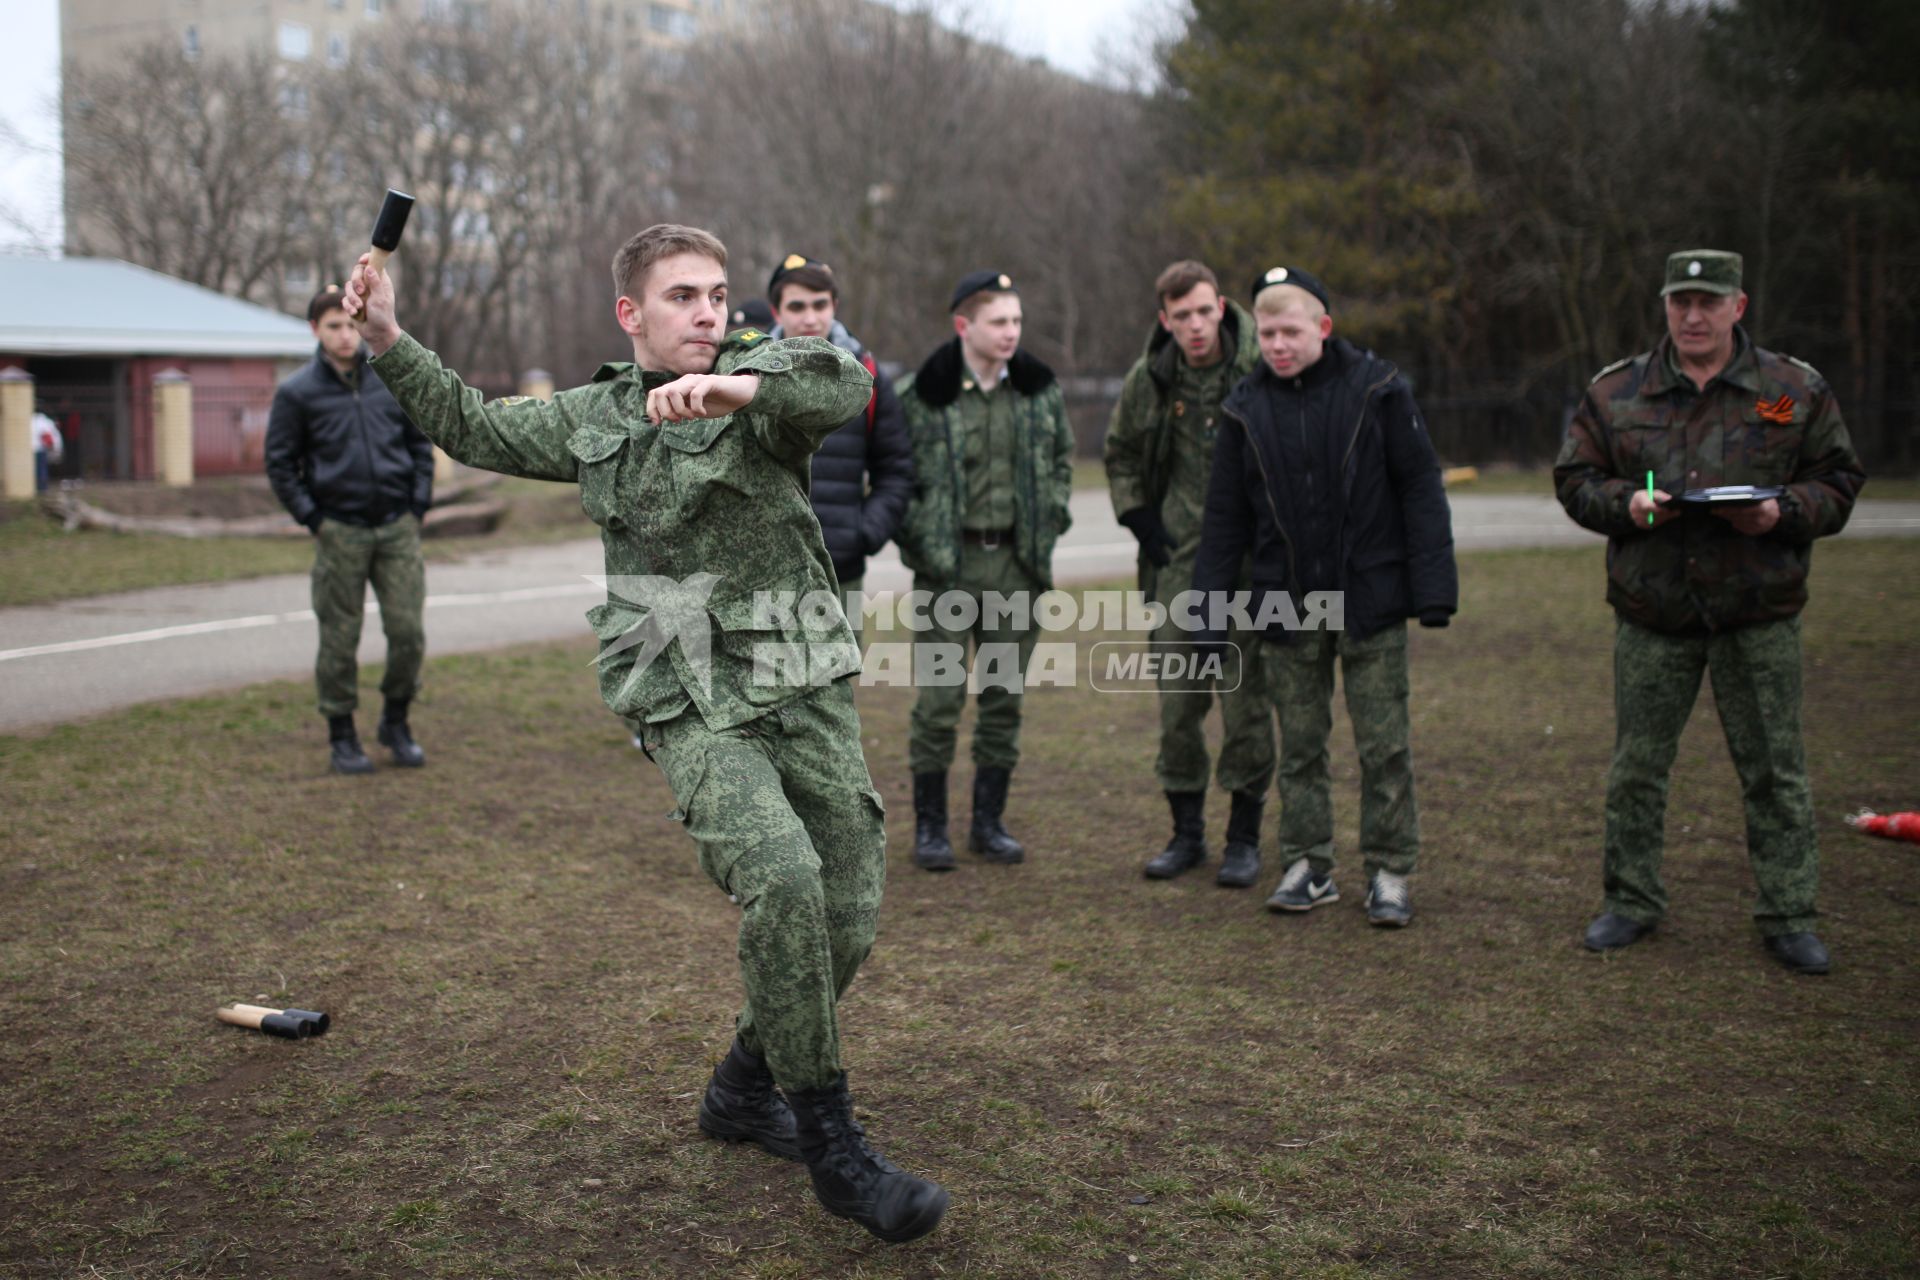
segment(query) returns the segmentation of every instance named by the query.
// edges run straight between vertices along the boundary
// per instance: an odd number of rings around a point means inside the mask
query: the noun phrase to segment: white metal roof
[[[306,357],[315,349],[315,339],[305,321],[260,306],[233,299],[193,284],[118,260],[79,258],[56,259],[0,254],[0,354],[98,356]]]

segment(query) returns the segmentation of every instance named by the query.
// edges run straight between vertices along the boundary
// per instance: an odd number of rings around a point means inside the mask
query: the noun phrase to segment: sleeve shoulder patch
[[[1627,356],[1601,369],[1590,381],[1589,386],[1597,384],[1600,380],[1626,368],[1632,364],[1637,357],[1633,356]]]
[[[728,337],[728,341],[749,348],[770,340],[770,335],[758,329],[749,327],[735,332]]]

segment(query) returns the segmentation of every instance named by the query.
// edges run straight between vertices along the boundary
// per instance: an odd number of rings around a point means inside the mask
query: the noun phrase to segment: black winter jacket
[[[880,551],[896,534],[912,495],[915,468],[901,405],[891,380],[872,363],[863,346],[837,319],[827,339],[862,360],[874,373],[870,428],[866,409],[825,439],[811,461],[811,501],[837,576],[842,583],[864,577],[867,557]],[[783,334],[776,326],[773,337]]]
[[[376,526],[409,512],[422,517],[431,504],[434,459],[432,443],[410,421],[373,370],[364,346],[360,353],[358,390],[341,377],[322,352],[278,387],[271,408],[265,448],[266,471],[275,494],[296,521],[313,529],[322,517],[364,526]]]
[[[1344,629],[1361,639],[1405,618],[1418,617],[1427,625],[1442,625],[1457,610],[1458,588],[1450,515],[1435,453],[1409,388],[1391,363],[1340,339],[1330,339],[1319,364],[1304,377],[1280,378],[1264,362],[1236,386],[1223,404],[1223,423],[1217,438],[1193,587],[1200,591],[1232,591],[1247,553],[1252,557],[1253,610],[1257,611],[1268,593],[1299,590],[1288,486],[1280,477],[1277,431],[1332,431],[1341,467],[1330,497],[1338,587],[1344,594]],[[1285,642],[1286,632],[1270,628],[1265,638]]]

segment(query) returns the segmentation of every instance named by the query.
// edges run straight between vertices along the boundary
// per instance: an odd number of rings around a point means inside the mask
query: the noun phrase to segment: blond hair
[[[1255,315],[1276,316],[1295,310],[1303,311],[1308,319],[1316,321],[1327,313],[1326,308],[1315,295],[1300,286],[1282,283],[1263,288],[1254,299]]]
[[[616,296],[634,297],[641,292],[648,269],[659,259],[684,253],[692,253],[713,259],[724,269],[727,263],[727,250],[719,239],[707,231],[677,224],[656,224],[634,235],[617,252],[611,265]]]

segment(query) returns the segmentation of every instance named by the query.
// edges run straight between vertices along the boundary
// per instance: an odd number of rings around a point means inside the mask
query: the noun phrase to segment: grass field
[[[313,546],[305,538],[281,537],[187,539],[160,534],[122,534],[99,530],[64,531],[58,523],[40,514],[35,503],[0,502],[0,608],[145,588],[307,572],[313,563]],[[575,486],[504,477],[486,495],[506,501],[508,510],[498,530],[484,537],[430,538],[422,543],[429,562],[455,559],[490,548],[597,536],[597,531],[581,510]]]
[[[1,743],[0,970],[0,1274],[27,1277],[938,1277],[1893,1277],[1920,1271],[1917,848],[1854,835],[1839,820],[1854,807],[1914,807],[1920,623],[1912,542],[1823,544],[1806,629],[1806,729],[1820,822],[1830,979],[1795,978],[1766,960],[1751,929],[1739,792],[1705,691],[1674,774],[1667,867],[1674,914],[1647,943],[1608,958],[1583,953],[1576,938],[1597,903],[1601,788],[1611,738],[1610,635],[1597,550],[1466,556],[1460,619],[1414,638],[1415,759],[1426,844],[1409,930],[1368,929],[1354,849],[1356,765],[1344,723],[1333,755],[1345,901],[1301,919],[1266,914],[1256,892],[1219,891],[1205,874],[1149,884],[1137,867],[1164,839],[1165,807],[1152,782],[1154,699],[1061,689],[1035,692],[1009,819],[1030,861],[930,877],[908,866],[907,690],[862,690],[868,758],[890,809],[890,886],[875,955],[842,1008],[855,1099],[883,1151],[953,1190],[949,1219],[923,1243],[889,1248],[815,1208],[800,1167],[701,1140],[693,1113],[737,999],[733,907],[698,873],[661,779],[593,698],[589,642],[436,660],[415,717],[430,767],[354,780],[329,776],[307,686],[293,682],[153,706]],[[219,1025],[212,1009],[234,999],[326,1008],[335,1029],[297,1045]]]

